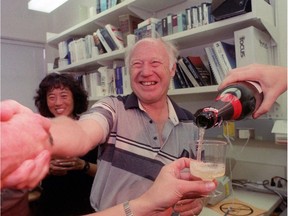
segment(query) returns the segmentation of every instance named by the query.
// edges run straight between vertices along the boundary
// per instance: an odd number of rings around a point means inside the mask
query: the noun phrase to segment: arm
[[[136,216],[157,215],[165,211],[169,208],[174,206],[176,203],[182,199],[196,198],[201,196],[203,194],[207,194],[212,191],[216,189],[216,184],[213,182],[196,180],[192,181],[192,177],[189,172],[184,173],[180,172],[185,168],[188,168],[190,163],[190,159],[186,158],[182,158],[175,161],[168,165],[164,166],[153,184],[150,189],[141,196],[129,202],[132,213]],[[125,216],[123,204],[118,205],[113,207],[97,213],[91,214],[89,215],[102,216],[115,216],[113,215]]]
[[[54,144],[52,150],[52,154],[56,156],[67,156],[72,157],[77,156],[81,156],[85,154],[94,147],[99,144],[102,139],[104,133],[102,127],[94,120],[88,120],[90,119],[78,121],[65,116],[61,116],[51,119],[51,125],[50,132],[53,138]]]
[[[273,104],[281,94],[287,91],[287,68],[279,66],[269,65],[254,64],[234,69],[229,72],[229,73],[220,85],[219,90],[234,82],[241,81],[254,81],[258,82],[261,86],[264,95],[264,99],[262,103],[258,109],[253,113],[253,117],[256,118],[263,114],[264,114],[270,110]]]

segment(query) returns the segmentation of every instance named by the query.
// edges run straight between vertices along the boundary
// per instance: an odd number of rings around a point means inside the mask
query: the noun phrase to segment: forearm
[[[55,118],[51,119],[51,126],[50,131],[52,138],[53,136],[53,141],[52,154],[56,156],[67,156],[72,157],[77,156],[81,156],[85,154],[94,146],[89,137],[78,123],[79,122],[70,118],[63,116]]]

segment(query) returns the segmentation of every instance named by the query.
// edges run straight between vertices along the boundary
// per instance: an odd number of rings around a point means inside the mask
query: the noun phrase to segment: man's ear
[[[170,72],[172,78],[173,76],[174,78],[176,71],[176,63],[174,63],[172,68]]]

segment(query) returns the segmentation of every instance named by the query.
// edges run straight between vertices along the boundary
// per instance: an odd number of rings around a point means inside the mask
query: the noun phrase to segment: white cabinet
[[[276,58],[279,54],[277,52],[277,43],[279,37],[275,19],[275,15],[273,6],[269,5],[265,0],[252,0],[252,11],[248,13],[206,25],[170,35],[164,37],[164,39],[174,41],[180,49],[185,49],[212,43],[218,40],[223,40],[233,38],[234,31],[250,26],[254,26],[260,29],[268,31],[271,35],[275,43],[276,54],[274,57],[273,62],[278,63]],[[122,14],[130,14],[139,16],[144,19],[152,16],[162,18],[160,15],[164,13],[168,13],[171,9],[181,7],[181,4],[185,6],[194,1],[184,0],[125,0],[125,1],[78,24],[58,34],[47,33],[47,43],[52,46],[57,47],[58,43],[65,40],[69,37],[75,35],[79,35],[84,36],[92,33],[98,29],[108,23],[118,25],[118,16]],[[104,64],[108,64],[116,59],[123,59],[124,57],[125,49],[122,49],[100,55],[94,58],[87,59],[56,69],[60,72],[85,72],[96,68]],[[201,87],[185,89],[179,89],[169,92],[170,95],[192,94],[201,92],[203,93],[216,92],[218,86],[208,86],[206,87]],[[186,8],[179,8],[182,10]]]

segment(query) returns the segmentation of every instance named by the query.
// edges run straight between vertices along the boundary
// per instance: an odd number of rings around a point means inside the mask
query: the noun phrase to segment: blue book
[[[236,68],[236,61],[235,46],[234,44],[230,44],[222,41],[218,41],[214,43],[213,44],[213,48],[223,71],[225,71],[224,72],[226,76],[227,74],[231,69]]]
[[[123,82],[122,71],[122,67],[116,67],[115,70],[115,82],[116,92],[117,96],[119,94],[123,94]]]
[[[100,28],[100,32],[109,46],[112,51],[116,50],[117,48],[118,50],[118,47],[111,36],[106,28],[102,28],[101,30]]]

